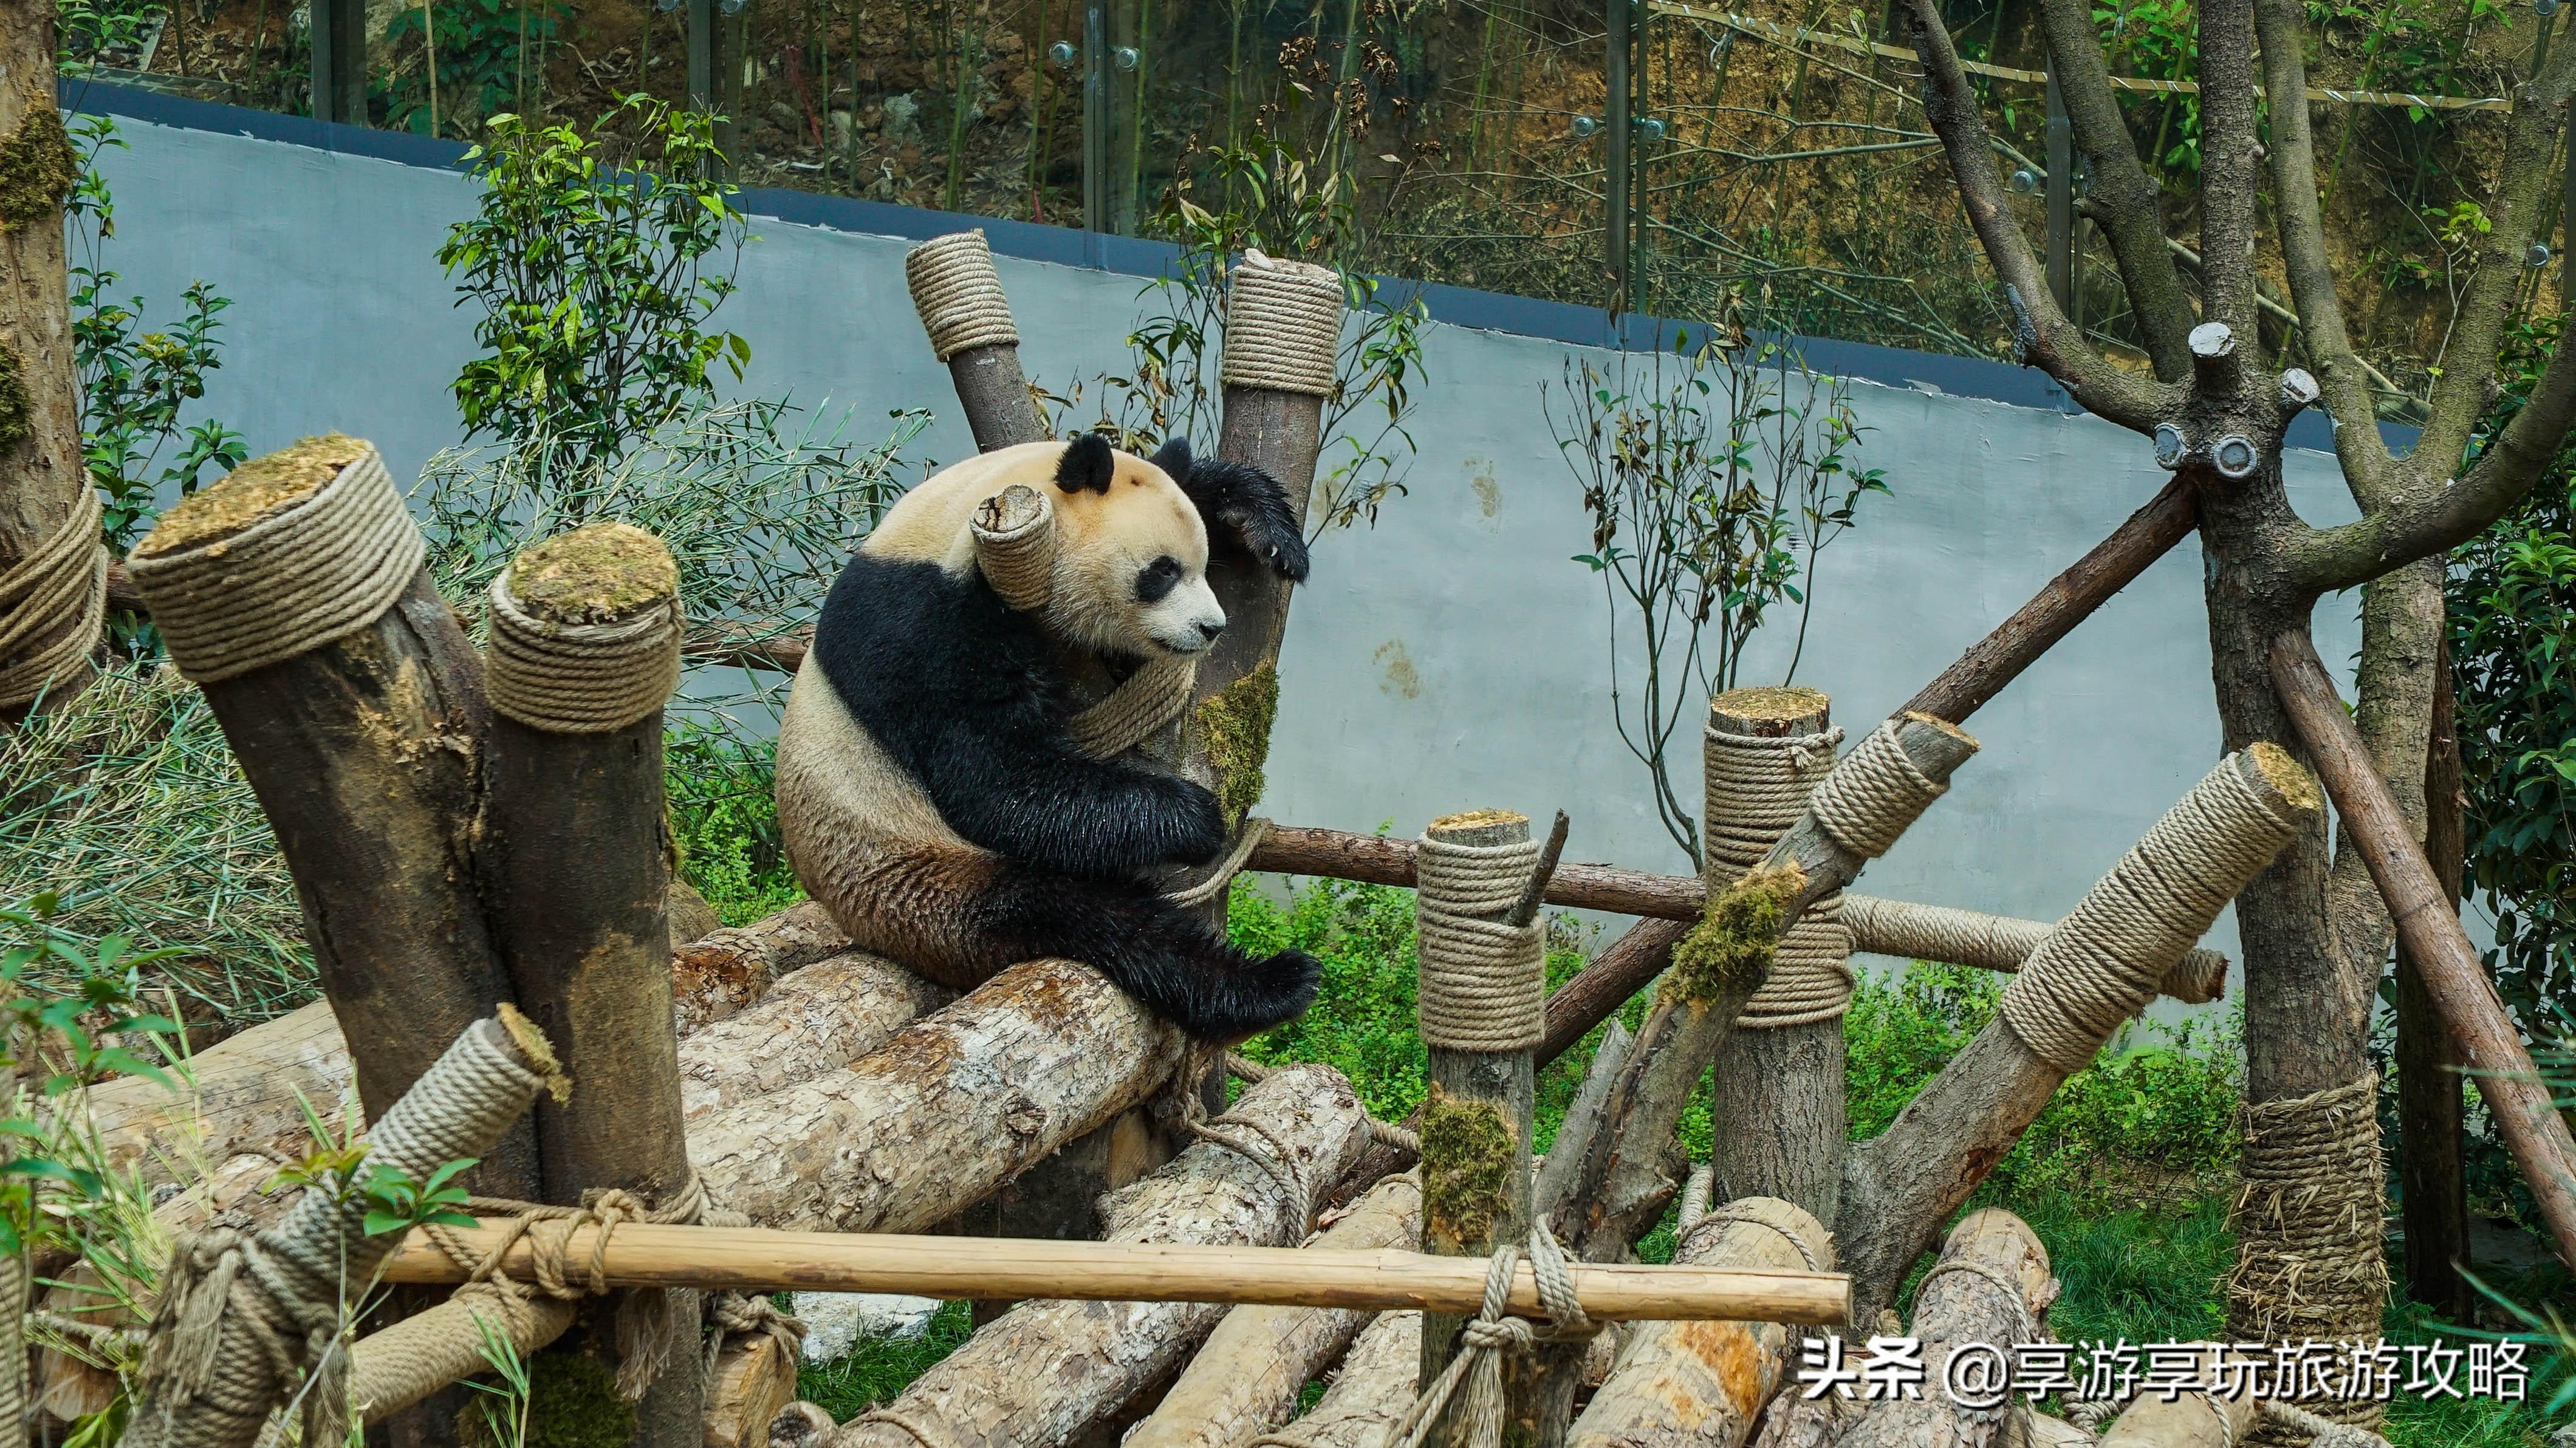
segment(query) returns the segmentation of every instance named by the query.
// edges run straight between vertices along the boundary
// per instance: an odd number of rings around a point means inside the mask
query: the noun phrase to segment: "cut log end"
[[[291,447],[248,461],[222,479],[173,505],[159,516],[153,529],[133,550],[139,557],[157,557],[230,537],[309,498],[370,450],[371,443],[341,434],[333,433],[304,439]]]
[[[1824,692],[1802,686],[1744,688],[1727,691],[1710,699],[1711,720],[1731,726],[1729,732],[1763,736],[1821,730],[1831,702]],[[1804,731],[1779,726],[1793,726],[1813,720],[1813,729]]]
[[[624,522],[596,523],[547,539],[518,554],[509,571],[510,596],[530,615],[560,625],[615,623],[667,604],[678,594],[678,568],[665,544],[650,532]]]
[[[2314,776],[2282,747],[2269,741],[2255,742],[2245,753],[2250,768],[2247,772],[2250,781],[2266,792],[2268,802],[2280,809],[2302,815],[2313,814],[2323,807],[2323,794]]]

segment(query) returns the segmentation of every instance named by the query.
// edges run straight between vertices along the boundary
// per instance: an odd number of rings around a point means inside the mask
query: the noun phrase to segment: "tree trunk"
[[[67,551],[79,542],[61,537],[86,511],[91,486],[83,454],[78,389],[70,324],[63,202],[77,180],[78,162],[57,107],[55,71],[56,13],[53,4],[14,0],[0,14],[0,164],[11,190],[0,198],[0,638],[18,621],[14,611],[31,596],[69,582],[70,561],[39,576],[12,577],[10,572],[51,540]],[[0,649],[0,724],[21,718],[37,688],[58,701],[77,693],[91,677],[85,662],[57,671],[42,660],[95,642],[103,574],[75,602]],[[90,637],[76,646],[66,640],[85,629]],[[94,559],[95,550],[80,548],[79,558]]]
[[[682,1043],[678,1053],[683,1111],[690,1120],[838,1072],[882,1045],[913,1021],[950,1003],[955,993],[881,958],[853,950],[804,967],[779,982],[759,1003],[731,1018],[711,1024]]]
[[[2460,1270],[2471,1262],[2464,1159],[2464,1084],[2457,1055],[2412,950],[2401,944],[2396,954],[2394,1019],[2401,1151],[2399,1155],[2408,1295],[2455,1321],[2468,1321],[2476,1300]],[[2463,894],[2464,843],[2463,788],[2451,673],[2445,649],[2437,662],[2426,764],[2426,853],[2446,898],[2456,903]]]
[[[1885,1400],[1869,1405],[1836,1448],[1984,1448],[1996,1439],[2010,1403],[2002,1382],[2009,1379],[2012,1344],[2047,1340],[2043,1315],[2058,1293],[2045,1248],[2026,1224],[2009,1212],[1990,1207],[1970,1214],[1952,1231],[1935,1267],[1920,1287],[1909,1335],[1921,1341],[1928,1378],[1920,1398]],[[1942,1386],[1952,1350],[1973,1344],[2002,1350],[2004,1366],[1991,1407],[1964,1407]]]
[[[798,1382],[798,1354],[774,1335],[764,1331],[729,1341],[709,1375],[704,1429],[706,1448],[771,1448],[770,1423],[794,1400]]]
[[[942,1222],[1062,1145],[1145,1099],[1165,1080],[1184,1046],[1181,1036],[1086,966],[1051,960],[1016,965],[838,1072],[698,1118],[689,1131],[690,1155],[716,1197],[766,1227],[841,1231],[910,1231]]]
[[[1412,1311],[1381,1313],[1358,1335],[1329,1386],[1314,1408],[1269,1442],[1288,1448],[1382,1448],[1389,1434],[1416,1398],[1422,1314]]]
[[[379,1118],[451,1041],[508,997],[508,982],[475,891],[471,832],[481,810],[491,722],[479,658],[424,567],[373,622],[293,656],[202,684],[203,693],[273,828],[296,885],[320,979],[354,1056],[359,1094],[370,1120]],[[167,636],[191,624],[245,628],[292,615],[302,596],[271,595],[258,619],[221,604],[190,583],[225,565],[224,542],[266,513],[272,538],[317,517],[318,508],[296,513],[347,468],[378,467],[367,444],[329,437],[257,460],[170,510],[136,550],[134,572]],[[521,1120],[468,1175],[480,1194],[531,1199],[541,1190],[532,1128]]]
[[[1122,1439],[1121,1448],[1226,1448],[1292,1416],[1302,1387],[1340,1358],[1376,1314],[1362,1309],[1239,1307],[1229,1311],[1153,1413]],[[1421,1188],[1412,1176],[1398,1176],[1381,1183],[1310,1244],[1320,1249],[1412,1248],[1421,1227]]]
[[[677,951],[672,967],[676,1032],[685,1038],[707,1024],[725,1019],[764,997],[777,977],[850,949],[852,944],[819,903],[808,900],[747,926],[720,929]]]
[[[1061,1448],[1174,1369],[1226,1313],[1208,1304],[1032,1302],[1005,1315],[924,1375],[887,1406],[846,1425],[831,1439],[833,1448],[947,1448],[1008,1441],[1018,1448]],[[1314,1201],[1356,1158],[1365,1139],[1365,1113],[1346,1081],[1326,1067],[1283,1069],[1245,1093],[1233,1111],[1244,1147],[1205,1140],[1114,1197],[1105,1208],[1112,1242],[1286,1244],[1304,1235]]]
[[[1639,1323],[1626,1337],[1611,1374],[1567,1435],[1568,1448],[1740,1448],[1753,1433],[1766,1405],[1794,1370],[1802,1335],[1781,1324],[1724,1320]],[[1796,1270],[1832,1270],[1834,1257],[1826,1229],[1810,1213],[1792,1203],[1772,1198],[1748,1198],[1731,1203],[1716,1220],[1686,1229],[1672,1260],[1696,1264]]]

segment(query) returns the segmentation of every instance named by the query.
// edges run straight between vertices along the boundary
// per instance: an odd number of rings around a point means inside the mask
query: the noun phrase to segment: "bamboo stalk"
[[[1489,1263],[1385,1249],[1364,1251],[799,1232],[629,1224],[617,1226],[601,1248],[595,1227],[577,1229],[566,1249],[568,1260],[587,1265],[597,1251],[610,1287],[693,1287],[706,1290],[880,1292],[962,1299],[1147,1300],[1476,1313]],[[1719,1319],[1834,1325],[1847,1320],[1849,1280],[1840,1274],[1747,1269],[1576,1263],[1569,1269],[1586,1313],[1599,1321]],[[391,1257],[384,1279],[396,1283],[459,1283],[466,1274],[445,1252],[414,1238]],[[1516,1277],[1508,1309],[1515,1315],[1544,1318],[1533,1275],[1525,1262]],[[498,1246],[505,1230],[496,1223],[460,1232],[470,1258]],[[534,1281],[533,1247],[523,1239],[503,1257],[501,1272]]]

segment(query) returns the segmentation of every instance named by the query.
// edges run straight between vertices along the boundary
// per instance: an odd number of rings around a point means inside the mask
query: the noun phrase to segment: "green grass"
[[[861,1339],[847,1357],[832,1363],[803,1365],[799,1374],[799,1396],[820,1406],[842,1423],[898,1395],[909,1384],[956,1349],[973,1333],[970,1302],[946,1302],[932,1319],[926,1332],[916,1339]]]

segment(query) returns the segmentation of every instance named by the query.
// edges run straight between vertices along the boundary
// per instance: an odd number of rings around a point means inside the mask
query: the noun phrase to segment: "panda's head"
[[[1169,445],[1152,461],[1114,450],[1099,434],[1087,434],[1066,447],[1054,472],[1055,555],[1047,622],[1065,640],[1098,651],[1141,656],[1199,654],[1214,645],[1228,622],[1208,582],[1209,536],[1197,504],[1161,463],[1172,460]],[[1188,475],[1188,449],[1182,443],[1177,460]]]

